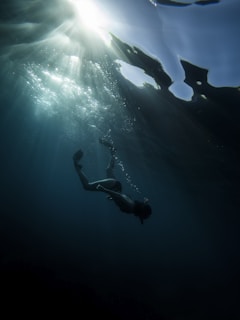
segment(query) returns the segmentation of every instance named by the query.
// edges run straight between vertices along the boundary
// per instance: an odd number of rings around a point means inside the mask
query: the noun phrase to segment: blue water
[[[222,316],[227,319],[238,319],[237,298],[236,298],[239,250],[239,141],[240,135],[239,86],[240,80],[237,73],[231,76],[235,60],[229,65],[230,50],[222,53],[220,62],[225,61],[226,67],[221,69],[221,74],[226,74],[226,84],[216,87],[207,77],[207,71],[215,70],[206,57],[206,65],[198,65],[184,57],[178,61],[185,75],[185,82],[169,71],[162,54],[158,60],[144,42],[137,47],[138,39],[132,38],[129,43],[117,33],[113,34],[112,45],[106,44],[98,33],[87,31],[83,25],[76,22],[76,13],[67,1],[18,1],[1,1],[0,82],[1,208],[0,233],[1,241],[0,262],[2,302],[10,311],[18,309],[18,314],[47,314],[83,317],[86,312],[89,317],[100,316],[110,319],[209,319]],[[101,136],[110,137],[117,149],[116,175],[122,183],[126,193],[139,200],[148,197],[152,208],[152,216],[141,225],[137,218],[122,212],[102,194],[84,191],[72,164],[72,154],[80,148],[84,151],[83,169],[90,180],[103,179],[109,156],[107,149],[97,142]],[[118,59],[142,69],[156,81],[158,89],[149,84],[138,87],[121,74]],[[157,16],[164,21],[171,12],[166,4],[155,7],[148,1],[139,1],[149,11],[157,9]],[[192,93],[191,99],[181,98],[177,92],[170,90],[171,83],[187,84]],[[128,7],[123,0],[119,17],[127,16],[133,4]],[[115,18],[114,6],[107,1],[102,1]],[[132,11],[132,20],[140,22],[139,11]],[[223,2],[203,6],[205,11],[209,7],[227,5]],[[199,26],[195,25],[192,32],[198,32]],[[232,78],[236,86],[228,86]],[[176,11],[184,8],[170,6]],[[129,23],[129,31],[135,27]],[[113,26],[111,32],[118,29]],[[178,55],[174,50],[172,56]]]

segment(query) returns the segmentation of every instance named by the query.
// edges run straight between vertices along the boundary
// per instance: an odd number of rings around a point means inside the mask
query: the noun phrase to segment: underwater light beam
[[[106,28],[109,22],[109,20],[103,12],[95,5],[93,1],[79,0],[69,0],[69,1],[74,7],[81,23],[82,23],[86,30],[93,31],[98,34],[107,46],[110,46],[111,42],[111,37],[109,33],[110,32],[107,32]]]

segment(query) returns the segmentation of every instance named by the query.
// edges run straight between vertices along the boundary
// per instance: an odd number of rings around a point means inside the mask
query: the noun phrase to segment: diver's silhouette
[[[79,162],[83,155],[83,150],[78,150],[73,156],[74,166],[77,172],[84,189],[92,191],[100,191],[104,192],[108,194],[108,198],[114,201],[121,211],[131,214],[131,213],[140,218],[141,223],[151,215],[151,207],[147,204],[148,200],[144,200],[144,202],[137,201],[126,195],[122,193],[122,186],[120,182],[115,178],[113,171],[115,163],[115,154],[116,150],[113,145],[104,139],[99,139],[99,142],[109,148],[111,156],[109,163],[106,170],[107,178],[105,179],[92,182],[89,182],[82,170],[82,166]]]

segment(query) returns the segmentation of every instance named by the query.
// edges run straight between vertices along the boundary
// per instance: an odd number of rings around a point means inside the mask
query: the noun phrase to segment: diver
[[[82,170],[82,165],[79,163],[83,156],[83,150],[78,150],[73,156],[74,166],[77,172],[83,187],[86,190],[95,191],[99,191],[104,192],[108,194],[108,199],[113,200],[120,210],[129,214],[133,214],[139,218],[142,224],[145,218],[146,219],[150,216],[152,211],[150,206],[148,203],[148,199],[144,199],[144,202],[137,201],[126,195],[122,193],[122,186],[120,182],[115,178],[113,171],[115,163],[115,156],[116,150],[112,144],[104,139],[99,139],[99,142],[107,147],[110,151],[111,157],[108,165],[106,171],[107,178],[105,179],[92,182],[89,182]]]

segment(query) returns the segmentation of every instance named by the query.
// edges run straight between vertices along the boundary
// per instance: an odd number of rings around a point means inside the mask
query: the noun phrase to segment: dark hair
[[[139,217],[141,221],[142,224],[143,222],[143,220],[149,218],[150,214],[151,216],[152,211],[151,206],[147,204],[142,202],[136,201],[135,200],[135,204],[134,215]]]

